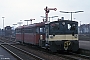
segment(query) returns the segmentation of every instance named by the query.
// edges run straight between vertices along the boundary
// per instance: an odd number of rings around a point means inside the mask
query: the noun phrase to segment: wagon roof
[[[40,22],[42,23],[35,23],[33,24],[20,26],[15,29],[17,29],[28,28],[34,27],[43,26],[45,25],[45,22]]]

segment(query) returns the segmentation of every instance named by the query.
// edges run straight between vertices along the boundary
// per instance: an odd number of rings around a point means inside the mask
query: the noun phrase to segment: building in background
[[[90,24],[83,24],[78,27],[79,29],[79,33],[82,34],[88,34],[89,33],[90,35]]]
[[[14,30],[11,26],[7,26],[3,29],[0,29],[0,36],[9,37],[15,37],[15,28]]]

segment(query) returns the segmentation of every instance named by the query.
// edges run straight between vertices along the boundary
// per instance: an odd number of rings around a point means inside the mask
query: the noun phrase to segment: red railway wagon
[[[22,43],[28,43],[36,45],[39,45],[39,40],[41,39],[45,40],[45,33],[44,28],[45,30],[44,26],[45,28],[45,23],[44,22],[42,23],[38,23],[32,24],[28,26],[21,26],[16,28],[16,41],[18,41]],[[42,38],[39,37],[42,36]]]
[[[20,42],[23,41],[22,36],[23,38],[22,30],[23,26],[20,26],[16,28],[16,40]]]

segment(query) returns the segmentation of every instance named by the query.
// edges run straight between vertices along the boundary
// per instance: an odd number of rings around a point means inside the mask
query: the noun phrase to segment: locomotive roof
[[[59,21],[52,21],[55,22],[74,22],[79,23],[77,21],[65,20],[61,20]],[[52,23],[51,21],[50,23]]]

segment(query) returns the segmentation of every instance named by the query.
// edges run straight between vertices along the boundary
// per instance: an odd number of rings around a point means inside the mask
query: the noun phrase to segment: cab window
[[[71,30],[76,30],[76,25],[74,24],[68,24],[68,29]]]
[[[49,26],[52,28],[50,29],[54,31],[55,29],[56,31],[60,29],[59,23],[53,23]]]

